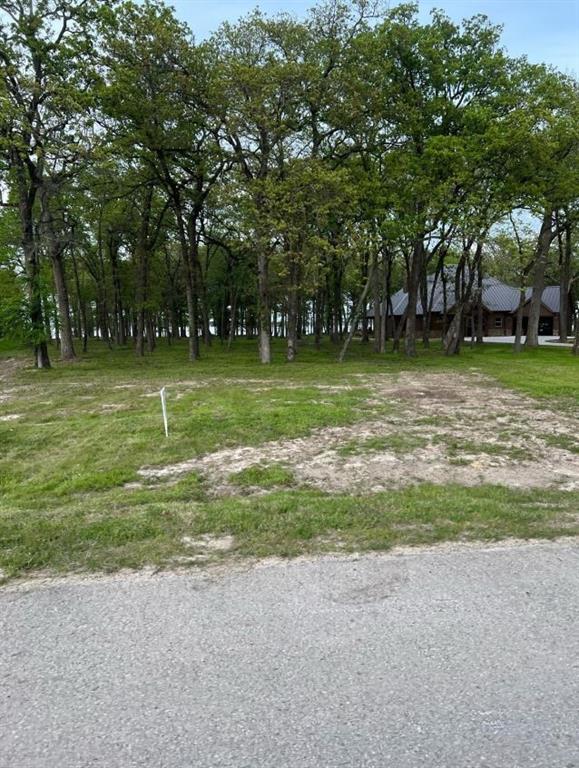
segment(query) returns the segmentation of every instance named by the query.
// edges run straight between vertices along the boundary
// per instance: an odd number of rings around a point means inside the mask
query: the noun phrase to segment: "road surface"
[[[566,542],[474,548],[450,548],[346,559],[329,557],[210,572],[74,580],[0,589],[0,767],[5,768],[366,768],[579,768],[579,542]]]

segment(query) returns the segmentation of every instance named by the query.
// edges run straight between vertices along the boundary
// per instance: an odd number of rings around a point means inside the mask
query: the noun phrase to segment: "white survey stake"
[[[166,438],[169,436],[168,423],[166,403],[166,389],[164,386],[160,391],[160,395],[162,408],[163,419],[165,434]]]

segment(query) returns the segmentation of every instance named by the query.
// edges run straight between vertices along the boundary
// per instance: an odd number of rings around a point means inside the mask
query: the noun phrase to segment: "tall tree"
[[[189,327],[189,354],[192,361],[199,357],[199,308],[201,271],[199,260],[200,231],[205,203],[223,168],[217,141],[219,122],[213,102],[215,85],[211,74],[214,70],[211,46],[195,46],[189,29],[176,20],[171,10],[162,4],[150,2],[139,4],[126,2],[105,31],[106,69],[106,86],[103,92],[103,108],[113,118],[116,146],[147,168],[153,182],[163,188],[173,212],[185,270]]]
[[[223,110],[224,123],[223,142],[235,160],[247,200],[246,210],[257,263],[259,338],[259,351],[261,363],[271,363],[271,319],[270,264],[275,242],[274,235],[268,227],[271,204],[267,192],[272,179],[278,179],[283,167],[279,157],[298,125],[299,117],[301,66],[285,56],[284,41],[294,33],[296,23],[286,18],[268,20],[257,11],[234,26],[225,23],[220,31],[218,45],[220,56],[220,74],[224,97]]]
[[[62,359],[71,359],[75,356],[71,330],[67,283],[63,259],[63,219],[58,211],[58,199],[69,180],[82,167],[85,151],[84,144],[91,130],[91,121],[87,114],[95,75],[92,66],[95,57],[94,42],[94,23],[101,6],[66,0],[8,0],[2,4],[0,32],[0,77],[3,83],[4,107],[3,151],[8,152],[15,196],[18,202],[28,284],[31,322],[35,339],[35,362],[38,367],[48,367],[50,363],[43,331],[44,322],[39,283],[41,249],[45,248],[51,260],[58,300],[58,315]]]
[[[549,251],[560,230],[559,224],[563,225],[563,217],[557,217],[557,211],[571,207],[578,200],[579,180],[579,95],[576,82],[544,67],[526,67],[528,83],[528,102],[521,118],[526,130],[526,151],[522,157],[519,178],[523,196],[531,210],[539,217],[541,222],[536,244],[533,272],[532,296],[530,302],[526,346],[535,348],[539,343],[538,336],[546,268]]]

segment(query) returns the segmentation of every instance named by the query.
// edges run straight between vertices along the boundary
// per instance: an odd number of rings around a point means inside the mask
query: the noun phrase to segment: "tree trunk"
[[[109,318],[106,306],[100,286],[97,283],[96,312],[97,333],[100,333],[100,337],[107,345],[110,350],[112,346],[109,330],[108,322]]]
[[[228,351],[231,347],[235,337],[236,329],[237,298],[237,292],[233,290],[231,300],[230,320],[229,329],[229,333],[227,345]]]
[[[476,341],[477,345],[482,345],[484,340],[484,335],[483,320],[484,316],[483,311],[483,284],[482,261],[479,267],[477,277],[477,296]]]
[[[448,329],[448,304],[447,281],[447,275],[445,269],[442,269],[441,279],[443,298],[442,326],[441,331],[441,337],[444,338]]]
[[[522,348],[523,318],[523,312],[526,296],[524,286],[521,286],[520,290],[520,294],[516,317],[516,326],[514,346],[514,352],[519,353]]]
[[[166,312],[164,316],[165,323],[164,330],[166,337],[168,347],[172,345],[172,310],[168,307]]]
[[[57,302],[58,312],[58,318],[60,329],[60,356],[62,361],[70,361],[76,358],[74,347],[68,293],[62,256],[62,250],[59,243],[54,249],[52,245],[50,247]]]
[[[288,297],[287,343],[287,358],[288,362],[294,361],[297,353],[298,331],[298,315],[299,293],[299,264],[297,259],[293,256],[289,256],[289,274]]]
[[[360,315],[366,304],[366,298],[373,279],[373,269],[371,269],[362,293],[359,299],[350,321],[350,325],[348,334],[339,355],[339,363],[343,362],[346,353],[349,345],[353,337]]]
[[[462,303],[455,307],[455,312],[444,339],[444,347],[446,355],[458,354],[460,347],[460,343],[462,339],[462,329],[463,307]]]
[[[381,311],[382,315],[381,320],[380,348],[379,352],[383,355],[386,351],[386,345],[388,337],[388,324],[392,316],[391,293],[391,282],[392,258],[389,251],[384,250],[384,298],[382,304]]]
[[[212,346],[212,338],[210,321],[210,317],[208,309],[207,297],[204,294],[201,304],[202,335],[205,346]]]
[[[33,342],[35,366],[40,369],[51,367],[45,333],[43,312],[42,307],[39,264],[34,239],[29,241],[25,235],[27,242],[23,243],[28,294],[30,319]]]
[[[39,257],[34,227],[34,216],[33,211],[38,187],[35,183],[27,184],[26,173],[18,153],[14,153],[13,159],[16,170],[18,197],[18,208],[21,230],[21,240],[24,258],[29,311],[31,338],[34,350],[34,356],[35,366],[40,369],[51,367],[47,348],[42,298]]]
[[[314,315],[314,341],[315,347],[318,351],[321,346],[321,341],[323,329],[323,312],[324,306],[323,295],[324,297],[323,289],[319,287],[316,293]]]
[[[430,299],[433,299],[435,291],[435,283],[433,283],[429,298],[428,285],[428,280],[426,272],[426,266],[425,264],[420,282],[421,287],[420,294],[422,309],[423,326],[422,331],[422,337],[423,347],[427,350],[430,346],[431,312],[431,303]],[[437,278],[435,277],[435,282]]]
[[[82,296],[77,262],[73,245],[71,253],[77,298],[78,314],[79,314],[82,337],[82,347],[83,353],[86,353],[88,345],[88,334],[86,310],[86,306]]]
[[[269,260],[262,242],[260,244],[257,260],[258,272],[258,297],[259,301],[258,308],[259,332],[259,353],[261,364],[271,364],[271,319],[269,297]]]
[[[361,334],[361,343],[366,345],[369,341],[369,331],[368,320],[367,305],[364,299],[364,303],[360,315],[362,323]],[[369,272],[369,258],[367,253],[365,253],[362,265],[361,275],[364,285],[366,284]]]
[[[187,253],[185,261],[186,294],[189,335],[188,339],[189,355],[190,362],[196,361],[200,357],[198,330],[198,318],[197,311],[198,307],[196,287],[191,261],[191,256]]]
[[[569,291],[571,279],[571,224],[567,221],[565,227],[565,234],[564,243],[560,243],[560,284],[559,288],[560,296],[559,329],[559,342],[566,343],[568,339],[569,327]]]
[[[197,224],[196,217],[192,216],[189,225],[188,238],[181,206],[180,196],[175,191],[174,200],[174,207],[178,228],[182,257],[185,269],[186,296],[189,332],[188,346],[189,350],[189,360],[194,363],[200,356],[198,317],[197,257]]]
[[[55,343],[58,349],[60,349],[60,328],[58,312],[58,301],[56,295],[56,286],[54,292],[51,297],[51,306],[53,315],[52,320],[54,327],[54,337]]]
[[[97,303],[100,312],[99,319],[103,341],[106,341],[108,348],[112,350],[111,329],[111,316],[109,310],[106,269],[103,254],[102,221],[102,210],[99,218],[98,235],[98,249],[97,247],[99,270],[99,276],[97,284]]]
[[[56,301],[58,312],[58,323],[60,331],[60,359],[66,361],[75,359],[74,343],[72,337],[72,325],[70,321],[70,308],[63,257],[65,247],[57,233],[53,214],[50,207],[50,194],[48,189],[45,185],[41,191],[40,199],[42,215],[42,228],[46,241],[48,254],[52,265],[52,272],[54,276],[54,284],[56,291]]]
[[[393,336],[393,340],[392,347],[393,352],[399,352],[400,340],[405,329],[408,313],[408,305],[407,305],[394,332]]]
[[[477,245],[474,261],[469,267],[469,272],[468,281],[464,284],[464,272],[467,261],[468,251],[465,251],[457,268],[455,283],[455,313],[447,332],[444,338],[443,345],[446,355],[458,354],[464,337],[463,322],[464,312],[471,300],[475,275],[479,268],[482,255],[483,244],[481,240]]]
[[[338,257],[334,255],[332,262],[332,283],[331,299],[331,330],[330,334],[332,343],[338,345],[342,337],[342,318],[343,302],[342,279],[342,275]]]
[[[143,357],[145,350],[145,307],[148,276],[148,254],[142,242],[137,244],[137,281],[135,302],[136,322],[135,352],[138,357]]]
[[[146,321],[146,331],[147,347],[149,354],[152,354],[156,346],[155,323],[151,315],[148,311]]]
[[[535,253],[535,264],[532,293],[530,302],[526,342],[526,346],[531,348],[538,347],[539,343],[538,337],[543,290],[545,281],[545,273],[549,249],[556,232],[553,227],[553,210],[549,208],[545,210]]]
[[[212,337],[210,325],[210,321],[209,306],[205,279],[199,256],[199,241],[197,231],[197,217],[195,217],[193,229],[190,235],[191,240],[195,239],[194,252],[194,265],[196,269],[196,284],[198,287],[197,291],[199,300],[201,319],[201,335],[205,346],[211,346],[212,342]]]
[[[149,184],[144,191],[143,210],[136,247],[137,265],[137,280],[135,305],[136,319],[136,341],[135,348],[136,356],[144,357],[145,333],[145,309],[147,300],[148,286],[149,246],[149,235],[153,190]]]
[[[407,357],[416,357],[416,317],[419,286],[423,267],[424,255],[424,243],[422,234],[415,240],[408,277],[408,299],[405,329],[405,353]]]
[[[118,246],[112,235],[109,235],[109,256],[111,264],[111,269],[113,286],[115,325],[115,343],[120,346],[126,345],[126,339],[123,318],[123,309],[121,283],[118,262]]]
[[[383,350],[382,317],[380,295],[380,276],[378,266],[378,254],[376,249],[374,253],[373,270],[373,279],[372,284],[373,294],[372,301],[374,318],[373,341],[373,346],[374,352],[379,353]]]

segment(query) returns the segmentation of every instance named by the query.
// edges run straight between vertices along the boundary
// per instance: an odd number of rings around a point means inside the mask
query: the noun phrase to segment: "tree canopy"
[[[542,289],[547,276],[561,285],[561,337],[567,337],[578,298],[579,101],[576,81],[550,68],[511,57],[501,44],[501,29],[481,14],[457,24],[438,10],[423,24],[413,3],[386,11],[370,1],[324,0],[302,20],[283,14],[269,17],[257,10],[200,43],[169,6],[157,1],[1,0],[0,17],[0,335],[17,335],[32,344],[37,367],[50,366],[48,341],[56,339],[62,359],[70,360],[94,338],[116,345],[133,343],[137,356],[152,353],[158,341],[187,337],[191,362],[217,337],[230,345],[239,334],[257,339],[261,362],[270,363],[272,335],[287,339],[287,360],[295,360],[301,338],[311,334],[317,344],[326,333],[343,351],[356,332],[364,343],[372,334],[378,355],[403,340],[406,355],[417,354],[417,307],[423,307],[422,343],[429,344],[428,274],[442,280],[453,265],[454,303],[441,331],[446,353],[458,353],[468,318],[482,300],[476,283],[487,272],[507,277],[517,287],[533,286],[526,344],[537,344]],[[390,296],[404,285],[409,303],[402,318],[393,316]]]

